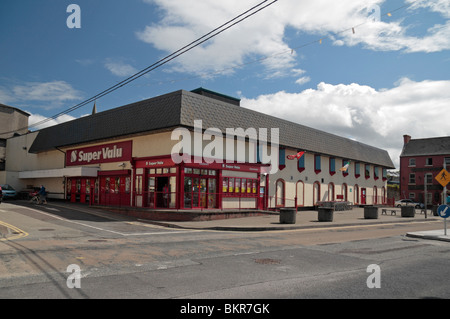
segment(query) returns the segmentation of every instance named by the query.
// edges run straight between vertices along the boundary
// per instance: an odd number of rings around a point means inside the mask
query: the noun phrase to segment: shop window
[[[360,175],[360,164],[361,163],[357,162],[355,164],[355,176],[357,179]]]
[[[280,179],[276,181],[276,197],[275,199],[276,203],[276,207],[284,207],[285,205],[285,183],[283,179]]]
[[[366,179],[370,178],[370,166],[369,164],[365,164],[365,177]]]
[[[329,183],[328,186],[328,200],[330,201],[334,201],[334,197],[335,187],[334,183]]]
[[[320,173],[321,171],[321,156],[319,155],[315,155],[315,159],[314,163],[315,163],[314,169],[316,174]]]
[[[286,162],[285,150],[284,148],[280,148],[279,151],[279,170],[283,170],[286,166],[285,160]]]
[[[342,171],[344,177],[345,177],[349,174],[350,168],[350,160],[346,159],[343,159],[342,162],[342,167],[346,167],[344,166],[348,165],[346,169]]]
[[[142,175],[137,175],[135,178],[135,188],[136,194],[142,194]],[[105,188],[107,193],[109,189],[109,178],[106,178],[106,184]]]
[[[239,193],[240,192],[241,180],[240,178],[236,178],[235,181],[235,193]]]
[[[329,161],[329,172],[332,177],[336,172],[335,165],[335,158],[330,158]]]
[[[305,169],[305,160],[306,154],[303,154],[303,156],[301,156],[298,160],[297,168],[299,172],[303,172]]]

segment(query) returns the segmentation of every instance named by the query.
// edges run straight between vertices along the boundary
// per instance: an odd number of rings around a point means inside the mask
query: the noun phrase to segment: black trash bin
[[[437,209],[438,209],[438,205],[433,205],[432,208],[433,216],[438,216]]]
[[[296,222],[296,209],[294,208],[281,208],[280,211],[280,224],[295,224]]]
[[[415,207],[413,206],[402,206],[401,209],[401,217],[415,217]]]
[[[364,218],[367,219],[378,219],[378,207],[374,206],[365,206],[364,209]]]
[[[318,210],[318,221],[321,222],[331,222],[333,221],[334,209],[331,207],[319,207]]]

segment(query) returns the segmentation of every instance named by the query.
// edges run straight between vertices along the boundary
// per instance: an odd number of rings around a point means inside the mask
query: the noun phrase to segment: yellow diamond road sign
[[[450,181],[450,174],[446,169],[442,169],[435,178],[444,188]]]

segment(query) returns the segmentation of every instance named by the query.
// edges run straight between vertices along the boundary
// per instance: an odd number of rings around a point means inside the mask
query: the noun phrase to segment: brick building
[[[435,178],[443,168],[445,162],[447,170],[450,170],[450,136],[442,137],[418,139],[413,139],[408,135],[404,135],[404,144],[402,152],[400,156],[400,195],[402,199],[408,198],[418,202],[425,203],[425,195],[427,199],[427,205],[436,205],[442,203],[442,198],[443,188],[440,183]],[[426,196],[425,193],[425,185],[426,187]]]

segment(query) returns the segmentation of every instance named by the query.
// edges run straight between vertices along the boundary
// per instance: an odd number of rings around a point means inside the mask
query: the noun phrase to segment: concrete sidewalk
[[[192,229],[226,230],[233,231],[258,231],[281,230],[324,227],[362,225],[375,224],[418,222],[426,222],[440,220],[440,217],[434,216],[429,212],[426,219],[424,213],[420,214],[420,210],[416,210],[415,217],[401,217],[400,210],[398,210],[396,215],[391,215],[389,211],[386,215],[381,213],[381,207],[379,210],[378,219],[364,219],[364,209],[358,207],[348,211],[334,211],[333,222],[318,222],[318,212],[313,210],[307,211],[298,211],[296,214],[296,224],[281,224],[279,214],[272,214],[248,217],[234,218],[204,221],[154,221],[143,219],[138,219],[141,221],[160,225],[168,227]]]
[[[256,216],[200,221],[157,221],[146,219],[136,219],[142,222],[154,224],[171,228],[207,230],[234,231],[268,231],[333,227],[386,224],[435,222],[437,230],[406,233],[410,237],[439,240],[450,242],[449,229],[445,237],[443,227],[443,221],[441,217],[435,216],[429,211],[426,219],[424,213],[416,209],[414,217],[401,217],[400,209],[397,209],[396,215],[392,215],[389,209],[386,214],[382,214],[382,208],[379,208],[378,219],[364,219],[364,208],[359,207],[355,207],[351,210],[345,211],[334,211],[333,222],[318,222],[318,212],[314,210],[300,211],[296,213],[296,224],[284,224],[280,223],[280,216],[276,213],[264,214]],[[108,211],[108,208],[92,207],[68,203],[58,203],[58,206],[66,206],[67,208],[78,209],[82,208],[82,212],[97,214],[100,212],[104,216],[113,214],[127,219],[131,217]]]
[[[402,217],[399,209],[396,215],[391,215],[389,211],[385,214],[381,214],[381,209],[380,207],[378,219],[364,219],[364,208],[354,208],[353,210],[347,211],[334,211],[333,222],[318,222],[318,211],[300,211],[296,213],[296,224],[281,224],[279,215],[272,214],[268,215],[257,216],[205,221],[167,222],[144,220],[140,221],[173,228],[210,230],[233,231],[266,231],[334,227],[385,224],[391,224],[415,222],[415,223],[435,221],[437,229],[440,225],[438,223],[442,218],[432,215],[431,210],[425,219],[425,214],[416,209],[415,217]],[[449,230],[445,237],[443,228],[439,230],[415,232],[407,233],[406,236],[410,237],[437,240],[450,242]]]

